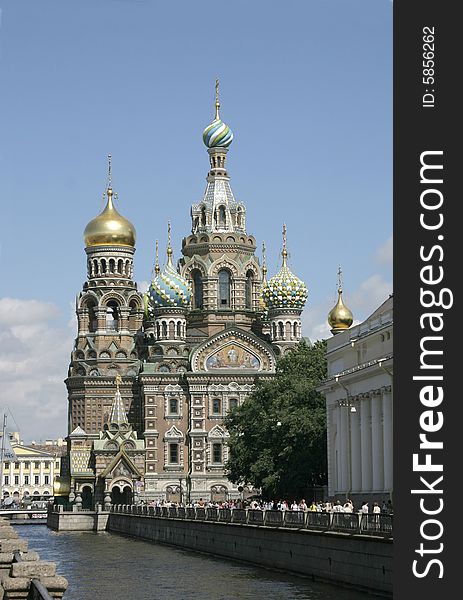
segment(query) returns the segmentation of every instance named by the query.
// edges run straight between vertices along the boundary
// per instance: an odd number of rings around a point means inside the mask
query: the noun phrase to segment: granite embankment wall
[[[262,526],[166,518],[113,512],[109,516],[106,530],[148,540],[247,562],[260,566],[276,569],[352,586],[389,597],[392,597],[392,540],[369,536]]]
[[[37,553],[28,549],[28,542],[20,538],[8,520],[0,517],[0,600],[23,600],[27,599],[46,600],[61,599],[67,588],[67,579],[56,574],[56,563],[41,561]]]

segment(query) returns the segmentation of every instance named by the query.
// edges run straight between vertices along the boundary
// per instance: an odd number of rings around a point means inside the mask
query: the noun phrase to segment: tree
[[[255,390],[242,405],[227,415],[225,423],[229,433],[229,459],[226,466],[228,478],[234,483],[249,484],[262,489],[264,498],[286,498],[290,500],[301,498],[308,487],[325,484],[327,479],[326,434],[326,414],[324,397],[315,389],[327,375],[326,360],[326,343],[318,340],[312,347],[303,342],[278,361],[275,376],[272,380],[258,383]]]

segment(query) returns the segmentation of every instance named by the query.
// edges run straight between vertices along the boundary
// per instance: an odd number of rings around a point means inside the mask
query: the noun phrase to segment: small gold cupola
[[[134,247],[136,239],[136,232],[133,224],[120,214],[116,209],[114,205],[113,198],[114,194],[111,183],[111,157],[109,154],[108,159],[109,163],[108,172],[108,186],[106,192],[107,199],[106,206],[100,214],[89,222],[84,231],[84,241],[86,247],[100,246],[105,245]]]
[[[353,322],[353,315],[349,308],[344,303],[342,297],[342,271],[340,266],[338,272],[338,296],[337,303],[329,313],[328,316],[328,323],[331,329],[332,334],[335,335],[350,328]]]

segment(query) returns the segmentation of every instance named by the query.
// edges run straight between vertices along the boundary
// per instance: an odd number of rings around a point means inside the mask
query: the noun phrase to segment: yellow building
[[[4,460],[3,465],[2,498],[13,497],[21,501],[26,498],[47,500],[53,496],[53,485],[55,478],[59,476],[61,471],[61,457],[55,453],[19,444],[12,443],[12,447],[16,455],[16,461]]]

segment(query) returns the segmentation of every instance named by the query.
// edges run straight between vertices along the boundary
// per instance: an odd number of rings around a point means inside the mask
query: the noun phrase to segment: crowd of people
[[[313,501],[309,504],[303,499],[290,502],[286,500],[274,501],[265,501],[258,499],[241,499],[221,501],[205,500],[202,498],[187,503],[164,500],[151,501],[148,506],[161,507],[171,507],[216,508],[240,509],[289,511],[331,513],[338,512],[346,513],[383,514],[392,514],[393,510],[391,501],[383,501],[381,507],[378,502],[373,502],[371,506],[367,501],[363,501],[360,507],[356,509],[352,500],[348,499],[344,502],[338,500],[334,501]]]

